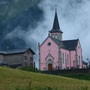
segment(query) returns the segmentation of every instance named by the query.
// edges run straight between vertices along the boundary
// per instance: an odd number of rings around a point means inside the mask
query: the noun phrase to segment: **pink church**
[[[57,11],[55,11],[55,14],[53,26],[51,30],[51,32],[50,30],[48,36],[40,46],[39,44],[39,66],[40,70],[44,71],[47,70],[52,71],[50,70],[65,69],[78,68],[82,68],[82,50],[81,45],[79,39],[69,40],[62,40],[62,35],[63,33],[60,28],[57,14]]]

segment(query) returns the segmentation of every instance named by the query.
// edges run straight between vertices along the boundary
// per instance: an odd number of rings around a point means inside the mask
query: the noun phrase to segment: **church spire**
[[[56,32],[58,32],[63,33],[60,28],[58,19],[57,12],[57,8],[55,8],[55,15],[54,19],[53,26],[52,30],[50,31],[51,33]]]
[[[58,19],[57,12],[57,8],[55,8],[55,15],[54,19],[53,26],[51,30],[50,32],[49,30],[49,36],[56,39],[60,41],[62,41],[62,33],[63,33],[60,28]]]

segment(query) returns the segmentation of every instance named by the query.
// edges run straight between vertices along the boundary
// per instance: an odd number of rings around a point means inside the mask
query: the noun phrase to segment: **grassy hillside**
[[[73,73],[75,74],[72,73],[70,74],[60,74],[60,76],[68,77],[71,78],[83,80],[87,80],[90,81],[90,74],[86,73],[75,73],[77,74]]]
[[[32,82],[31,85],[32,88],[39,87],[46,87],[57,88],[57,90],[88,90],[86,89],[84,89],[84,87],[88,87],[88,89],[89,90],[90,90],[89,87],[90,89],[90,81],[81,80],[69,78],[63,77],[61,76],[49,75],[36,73],[28,72],[20,70],[13,69],[0,67],[0,90],[17,90],[14,88],[24,88],[22,89],[20,90],[23,90],[25,88],[28,87],[29,83]],[[45,90],[46,89],[42,89],[40,90]],[[35,90],[36,90],[36,89],[32,89]],[[41,89],[38,89],[39,90]]]

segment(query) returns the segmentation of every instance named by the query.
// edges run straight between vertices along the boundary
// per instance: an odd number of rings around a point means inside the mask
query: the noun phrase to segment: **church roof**
[[[60,46],[64,47],[63,43],[61,42],[63,41],[60,41],[52,37],[50,37],[58,46],[62,45]]]
[[[70,50],[75,50],[76,46],[77,48],[78,40],[80,39],[76,39],[74,40],[68,40],[62,41],[63,44],[65,49]]]
[[[57,12],[58,11],[55,11],[55,15],[54,19],[53,28],[52,28],[50,32],[49,30],[50,33],[57,32],[63,33],[60,28],[58,19]]]
[[[67,50],[75,50],[76,46],[77,48],[78,40],[80,39],[68,40],[60,41],[54,38],[50,37],[59,47],[61,44],[61,48],[63,48]]]
[[[83,60],[83,64],[87,65],[88,63],[87,62]]]

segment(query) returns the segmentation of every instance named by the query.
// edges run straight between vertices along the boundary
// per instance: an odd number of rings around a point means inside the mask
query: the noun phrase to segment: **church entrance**
[[[52,64],[48,64],[48,71],[51,71],[52,69]]]

